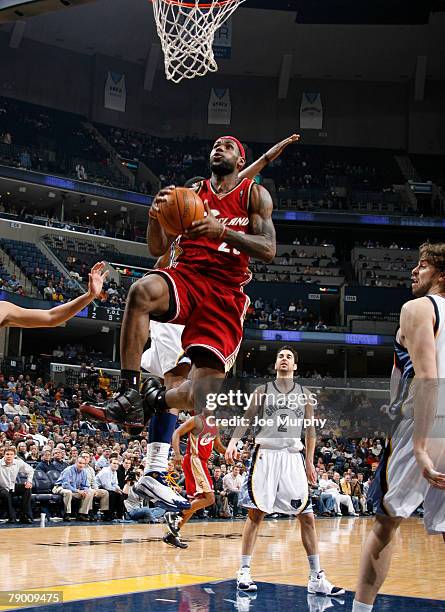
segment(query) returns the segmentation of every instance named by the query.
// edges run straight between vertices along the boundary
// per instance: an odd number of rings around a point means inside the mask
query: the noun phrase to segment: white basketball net
[[[215,72],[218,68],[214,56],[212,47],[216,30],[223,24],[244,0],[214,0],[181,2],[177,0],[152,0],[157,31],[160,38],[164,55],[166,78],[178,84],[184,78],[191,79],[198,76],[203,76],[208,72]]]

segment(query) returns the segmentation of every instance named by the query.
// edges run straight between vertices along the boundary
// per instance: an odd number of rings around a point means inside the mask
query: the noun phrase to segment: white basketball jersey
[[[439,383],[438,392],[438,403],[437,416],[445,417],[445,299],[444,297],[433,295],[435,296],[428,296],[433,302],[435,309],[435,331],[436,353],[437,374]]]
[[[436,360],[439,379],[445,378],[445,333],[444,329],[445,325],[445,299],[444,297],[433,295],[435,296],[428,296],[433,302],[435,306],[435,317],[436,321],[435,326],[436,354]]]
[[[401,416],[411,418],[413,417],[414,400],[413,391],[411,387],[411,382],[415,374],[413,365],[407,349],[400,344],[397,339],[398,333],[394,342],[394,366],[391,377],[391,401],[389,413],[394,418]],[[433,304],[435,313],[435,320],[434,331],[436,347],[436,358],[438,382],[438,403],[437,416],[445,416],[445,302],[445,298],[435,295],[427,295]]]
[[[301,433],[303,424],[305,404],[303,400],[303,389],[298,383],[294,383],[293,388],[285,394],[277,387],[277,381],[266,384],[263,398],[262,408],[259,412],[259,431],[254,440],[261,448],[270,449],[286,449],[298,452],[302,450]]]

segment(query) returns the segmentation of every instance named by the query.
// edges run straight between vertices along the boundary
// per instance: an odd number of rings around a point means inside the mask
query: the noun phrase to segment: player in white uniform
[[[412,292],[416,299],[408,302],[402,307],[399,327],[394,344],[395,360],[391,380],[392,393],[389,414],[396,422],[369,493],[379,511],[363,551],[356,594],[353,606],[353,612],[369,612],[389,569],[394,537],[402,519],[409,517],[423,501],[424,507],[424,521],[428,534],[442,534],[445,541],[445,395],[444,391],[445,373],[445,243],[435,244],[426,243],[420,246],[419,264],[412,270]]]
[[[310,570],[308,592],[313,595],[320,594],[334,596],[344,594],[344,589],[332,586],[320,566],[318,543],[312,506],[310,502],[308,481],[316,485],[316,475],[313,459],[315,444],[315,430],[312,426],[306,429],[306,464],[302,455],[303,445],[301,441],[302,418],[312,419],[316,397],[297,383],[293,378],[297,367],[298,355],[292,348],[285,346],[278,351],[275,366],[277,380],[255,389],[255,398],[243,417],[253,425],[260,419],[267,419],[255,439],[256,444],[247,477],[242,486],[239,497],[239,503],[248,509],[248,517],[243,531],[241,563],[237,579],[237,588],[242,591],[256,592],[257,588],[251,577],[250,564],[260,525],[265,515],[275,512],[298,516],[301,528],[302,542],[308,556]],[[235,431],[226,451],[227,462],[233,462],[237,455],[237,444],[248,427],[240,425]]]

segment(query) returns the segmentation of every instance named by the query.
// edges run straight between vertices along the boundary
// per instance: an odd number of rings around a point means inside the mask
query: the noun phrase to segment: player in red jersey
[[[172,445],[174,453],[174,462],[178,467],[182,466],[185,478],[185,484],[187,495],[192,500],[190,509],[178,513],[168,512],[165,517],[169,532],[162,540],[169,545],[181,548],[188,548],[186,544],[179,539],[179,531],[190,519],[194,513],[200,509],[213,505],[215,501],[212,478],[208,469],[207,464],[214,449],[221,454],[225,454],[226,450],[220,439],[218,429],[210,412],[204,412],[199,415],[190,418],[174,432],[172,439]],[[183,460],[180,451],[180,438],[188,434],[187,448]]]
[[[242,324],[249,301],[242,288],[250,279],[248,264],[250,255],[268,263],[273,260],[276,250],[275,230],[272,221],[273,204],[269,193],[250,179],[239,179],[238,174],[246,162],[243,145],[231,135],[217,138],[210,155],[211,177],[200,185],[199,192],[204,201],[207,216],[193,225],[179,240],[176,259],[169,267],[154,270],[132,285],[127,300],[121,335],[121,388],[118,394],[103,407],[84,405],[81,411],[93,418],[133,425],[146,423],[153,413],[159,413],[157,437],[161,443],[170,441],[176,422],[176,415],[166,412],[171,408],[192,410],[195,406],[204,407],[206,394],[217,391],[227,370],[233,365],[242,339]],[[148,378],[140,395],[139,390],[141,356],[148,336],[150,319],[185,324],[181,345],[192,362],[190,379],[173,389],[165,390],[156,378]],[[162,256],[176,237],[168,235],[161,226],[157,218],[159,207],[173,187],[160,190],[154,201],[149,216],[147,239],[151,253],[155,256]],[[145,475],[140,483],[140,493],[153,494],[153,479],[160,480],[158,473]]]

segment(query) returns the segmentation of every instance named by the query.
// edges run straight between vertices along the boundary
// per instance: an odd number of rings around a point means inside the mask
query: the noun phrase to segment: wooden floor
[[[0,576],[0,591],[71,586],[71,599],[99,596],[104,592],[109,595],[138,588],[142,590],[234,578],[238,567],[243,521],[192,522],[183,530],[183,538],[190,544],[186,551],[169,548],[160,539],[164,532],[161,525],[126,524],[122,525],[62,526],[42,528],[0,529],[0,546],[3,571]],[[421,519],[410,519],[403,523],[398,535],[391,569],[382,591],[388,594],[445,600],[445,548],[441,537],[425,535]],[[252,565],[252,573],[255,580],[273,583],[306,585],[308,572],[307,562],[300,538],[298,520],[267,520],[262,526]],[[322,565],[331,581],[349,590],[355,589],[361,547],[372,524],[372,519],[337,518],[317,521]]]

